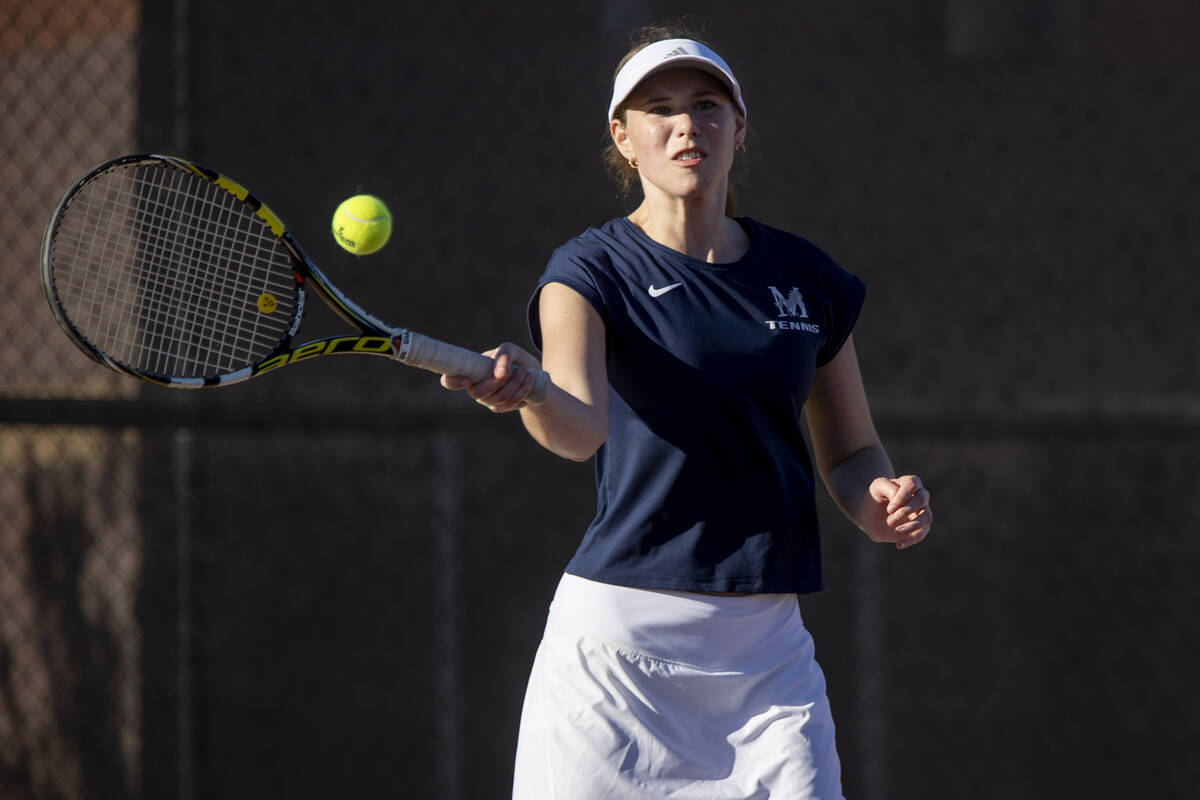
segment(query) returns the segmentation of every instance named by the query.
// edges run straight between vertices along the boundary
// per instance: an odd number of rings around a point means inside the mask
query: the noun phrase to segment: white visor
[[[636,53],[619,71],[614,82],[614,88],[607,119],[613,119],[617,107],[626,100],[640,82],[651,75],[667,68],[692,67],[705,71],[720,79],[729,91],[735,104],[740,110],[743,117],[747,116],[746,106],[742,98],[739,85],[725,61],[714,51],[702,44],[690,39],[669,39],[652,43]]]

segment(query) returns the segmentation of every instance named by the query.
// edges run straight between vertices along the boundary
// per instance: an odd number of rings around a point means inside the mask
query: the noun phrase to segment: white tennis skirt
[[[548,623],[533,666],[522,715],[512,798],[518,800],[837,800],[842,798],[833,724],[822,673],[815,661],[812,639],[801,621],[796,595],[719,596],[612,586],[565,574],[551,604]]]

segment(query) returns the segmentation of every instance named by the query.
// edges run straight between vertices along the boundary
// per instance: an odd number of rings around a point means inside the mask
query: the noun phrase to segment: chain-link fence
[[[900,555],[867,544],[823,506],[829,591],[801,601],[831,687],[849,798],[1190,797],[1200,778],[1189,752],[1200,729],[1200,700],[1193,687],[1199,566],[1200,364],[1194,346],[1200,299],[1192,274],[1200,258],[1200,162],[1194,151],[1200,14],[1185,3],[1102,0],[948,0],[741,5],[610,0],[603,3],[319,4],[112,0],[0,0],[0,425],[0,798],[506,797],[522,690],[551,591],[592,510],[591,468],[563,463],[535,448],[511,418],[495,418],[440,390],[428,376],[369,359],[330,359],[215,392],[171,392],[120,378],[88,361],[56,330],[37,281],[41,229],[62,190],[88,166],[129,151],[173,151],[228,172],[271,203],[337,284],[381,316],[481,350],[506,337],[524,343],[523,302],[552,247],[623,209],[599,166],[600,110],[628,28],[689,10],[738,71],[751,111],[751,153],[736,175],[744,212],[810,237],[868,282],[870,299],[855,337],[878,421],[897,466],[920,472],[934,491],[938,526],[929,544]],[[398,212],[393,242],[370,260],[346,258],[327,235],[329,212],[354,191],[380,192]]]
[[[145,735],[142,688],[144,632],[136,601],[144,565],[136,432],[69,425],[5,425],[0,433],[0,490],[6,520],[0,527],[0,645],[3,678],[0,693],[0,786],[5,797],[131,796],[139,785]],[[84,397],[110,399],[133,396],[135,389],[72,360],[45,324],[44,303],[33,277],[48,202],[69,183],[79,166],[132,146],[137,114],[137,7],[133,2],[9,3],[0,12],[0,163],[4,164],[0,204],[0,267],[5,281],[3,383],[6,398]]]

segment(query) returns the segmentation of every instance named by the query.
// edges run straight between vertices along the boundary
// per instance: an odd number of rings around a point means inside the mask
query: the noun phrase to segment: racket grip
[[[421,368],[441,374],[466,376],[475,383],[492,375],[495,363],[493,359],[461,347],[412,331],[405,331],[401,337],[398,358],[407,365]],[[532,370],[535,384],[525,402],[530,405],[537,405],[544,402],[551,382],[549,374],[543,370]]]

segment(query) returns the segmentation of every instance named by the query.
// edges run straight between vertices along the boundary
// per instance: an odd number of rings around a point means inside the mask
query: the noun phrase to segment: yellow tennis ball
[[[392,225],[391,215],[383,202],[375,196],[363,194],[351,197],[345,200],[337,207],[332,220],[332,233],[339,245],[346,250],[357,255],[364,255],[374,253],[383,247],[389,239]]]

